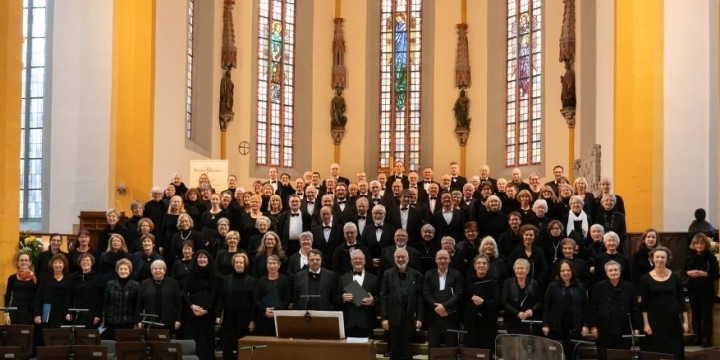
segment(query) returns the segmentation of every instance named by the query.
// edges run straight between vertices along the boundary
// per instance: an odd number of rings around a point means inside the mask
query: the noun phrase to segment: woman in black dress
[[[180,215],[186,213],[183,202],[182,197],[177,195],[175,195],[170,198],[168,209],[161,225],[161,230],[162,236],[157,238],[156,250],[164,256],[171,255],[171,248],[174,235],[179,232],[178,220]]]
[[[207,209],[201,202],[200,195],[196,188],[190,188],[186,194],[184,203],[187,214],[191,216],[194,224],[200,224],[202,215]]]
[[[269,203],[267,209],[264,213],[270,220],[270,230],[278,233],[278,221],[279,217],[283,210],[282,201],[280,195],[275,194],[270,196]]]
[[[185,279],[189,273],[192,268],[192,263],[194,252],[194,244],[191,240],[187,240],[183,243],[182,250],[182,258],[175,262],[175,264],[173,265],[170,277],[176,280],[181,288],[184,286]]]
[[[489,271],[489,259],[487,255],[481,254],[476,256],[473,262],[474,273],[466,277],[464,294],[466,297],[463,321],[467,334],[464,344],[468,347],[491,349],[494,354],[495,344],[495,339],[498,334],[498,316],[500,308],[500,290],[497,278]]]
[[[151,270],[151,265],[154,260],[164,260],[163,256],[158,253],[155,249],[155,237],[151,234],[143,235],[141,240],[142,250],[135,253],[131,254],[130,259],[133,265],[132,278],[139,283],[143,282],[143,281],[152,277]]]
[[[642,234],[641,238],[642,242],[639,249],[633,254],[632,267],[632,278],[633,286],[638,290],[640,286],[640,281],[643,276],[653,269],[654,265],[649,256],[649,252],[658,245],[657,239],[658,241],[657,231],[654,229],[648,229]]]
[[[68,312],[65,319],[77,325],[84,325],[87,329],[97,328],[100,322],[102,292],[105,284],[102,281],[101,277],[93,268],[95,263],[95,259],[93,255],[87,252],[80,255],[77,261],[81,269],[81,273],[73,274],[72,279],[72,289],[68,301],[68,308],[83,309],[88,309],[88,312],[84,312],[76,314]],[[77,319],[73,318],[77,315]]]
[[[487,256],[489,272],[492,277],[498,281],[498,284],[502,284],[509,276],[508,270],[507,259],[501,258],[498,252],[497,244],[493,238],[488,236],[482,239],[478,250],[479,254]],[[477,271],[474,265],[469,274],[471,274]],[[477,260],[476,256],[475,260]]]
[[[281,262],[277,255],[270,255],[267,259],[267,275],[263,276],[257,281],[253,296],[256,315],[256,334],[262,336],[276,336],[274,321],[274,310],[287,310],[292,298],[292,292],[288,278],[279,272]]]
[[[41,332],[43,328],[58,328],[62,325],[66,324],[67,300],[72,287],[72,280],[68,274],[69,268],[69,263],[65,256],[61,254],[56,254],[50,260],[48,265],[50,269],[50,273],[43,274],[38,281],[38,287],[34,303],[34,323],[40,325],[40,329],[35,329]]]
[[[585,316],[588,303],[586,289],[576,278],[574,269],[570,261],[563,259],[558,262],[559,273],[553,282],[549,284],[543,304],[543,323],[542,330],[544,335],[553,340],[562,341],[565,359],[573,359],[573,348],[572,339],[579,339],[588,335],[589,330]]]
[[[115,329],[132,329],[136,324],[136,306],[139,288],[139,284],[131,278],[132,268],[132,263],[127,259],[119,259],[116,265],[116,277],[106,283],[103,299],[103,323],[106,328],[105,335],[106,339],[111,340],[115,340]]]
[[[209,360],[214,359],[214,307],[219,286],[218,278],[213,258],[209,252],[205,250],[196,251],[193,267],[185,282],[182,292],[184,307],[183,313],[184,337],[195,341],[197,348],[196,354],[200,360]]]
[[[625,254],[628,253],[627,248],[627,239],[626,241],[627,234],[625,214],[620,212],[616,209],[616,196],[612,194],[603,194],[601,201],[602,208],[600,212],[596,213],[593,219],[596,223],[602,225],[606,233],[607,232],[612,231],[618,234],[620,241],[618,251]]]
[[[253,297],[255,286],[255,278],[246,273],[246,265],[250,265],[246,253],[236,253],[232,257],[234,272],[223,277],[220,283],[216,309],[216,323],[221,326],[221,340],[224,360],[231,360],[237,358],[237,355],[233,355],[233,351],[237,351],[239,339],[251,333],[255,327],[255,309]]]
[[[20,325],[33,323],[33,314],[34,310],[33,303],[36,293],[38,280],[31,269],[32,262],[29,253],[19,252],[16,258],[17,273],[9,276],[7,281],[7,285],[4,296],[4,307],[17,307],[17,311],[4,313],[5,324],[11,325],[12,324]]]
[[[478,212],[478,218],[477,220],[480,232],[479,237],[490,236],[495,239],[499,239],[500,235],[508,229],[508,216],[502,209],[502,200],[496,195],[490,195],[486,202],[486,211]]]
[[[177,222],[177,229],[179,230],[173,237],[169,255],[164,256],[168,263],[173,263],[182,258],[182,246],[185,241],[189,241],[193,242],[193,248],[199,250],[204,248],[204,245],[201,233],[194,229],[194,220],[189,214],[185,213],[179,215]]]
[[[142,250],[141,239],[143,235],[150,234],[154,234],[155,225],[151,219],[147,218],[141,218],[138,222],[138,226],[130,235],[130,239],[125,239],[127,246],[127,250],[129,254]]]
[[[249,239],[243,239],[240,245],[240,248],[247,251],[247,252],[251,258],[255,257],[258,248],[262,242],[262,239],[267,231],[269,231],[271,222],[269,218],[265,216],[260,216],[256,221],[255,226],[257,230],[255,234]]]
[[[221,208],[221,195],[217,193],[210,194],[210,201],[211,207],[202,215],[200,225],[196,224],[197,229],[203,234],[203,238],[206,240],[213,237],[218,230],[217,221],[222,218],[228,218],[227,211]]]
[[[720,276],[718,273],[718,262],[714,254],[710,253],[711,241],[704,233],[699,233],[694,236],[690,246],[682,273],[687,277],[688,281],[687,285],[690,304],[692,310],[693,332],[696,336],[694,344],[704,347],[708,347],[712,346],[713,329],[713,302],[716,293],[714,283]]]
[[[555,219],[556,214],[555,209],[555,205],[557,202],[557,196],[554,191],[552,187],[548,185],[544,185],[541,191],[540,199],[545,200],[548,208],[546,213],[550,218]]]
[[[243,213],[241,216],[241,229],[240,231],[242,239],[251,239],[254,235],[258,233],[256,226],[258,219],[264,216],[260,208],[262,203],[262,199],[260,195],[251,195],[249,202],[249,212]]]
[[[612,231],[607,233],[603,236],[603,240],[605,247],[605,253],[599,255],[595,260],[594,266],[595,270],[593,276],[594,282],[596,283],[607,278],[607,276],[604,270],[604,265],[611,260],[619,263],[621,267],[622,278],[626,281],[631,281],[629,259],[623,254],[618,252],[618,248],[620,241],[618,235]]]
[[[268,231],[263,238],[262,242],[257,251],[255,259],[253,259],[252,274],[258,279],[267,274],[267,259],[272,255],[277,255],[280,260],[280,272],[284,274],[286,271],[287,261],[288,259],[282,247],[279,236],[275,233],[271,231]]]
[[[110,239],[107,250],[101,254],[100,259],[99,272],[103,278],[102,282],[106,283],[112,279],[117,269],[117,262],[122,259],[129,259],[129,255],[127,249],[124,239],[120,234],[113,234]]]
[[[539,320],[542,307],[542,297],[538,283],[534,280],[528,277],[530,267],[530,263],[525,259],[517,259],[513,265],[513,269],[515,276],[505,280],[503,287],[501,298],[501,302],[505,311],[503,319],[508,328],[508,333],[513,334],[530,333],[529,326],[522,324],[523,320]]]
[[[540,287],[541,294],[545,292],[543,290],[547,286],[548,272],[548,266],[541,248],[534,244],[539,230],[533,225],[524,225],[520,227],[519,234],[522,239],[522,246],[516,247],[509,258],[509,260],[513,263],[519,258],[525,259],[531,264],[527,276],[537,282]]]
[[[164,324],[163,328],[168,330],[172,333],[178,330],[181,325],[181,313],[182,299],[178,282],[173,279],[166,276],[167,269],[166,264],[163,260],[156,260],[151,263],[152,278],[144,280],[139,287],[137,304],[135,310],[138,315],[138,321],[142,320],[141,314],[146,314],[157,315],[158,319],[147,319]],[[141,322],[136,325],[142,327]]]
[[[612,183],[609,178],[602,178],[599,185],[600,187],[600,193],[595,197],[593,215],[600,214],[603,210],[602,203],[601,205],[602,196],[606,194],[612,194],[611,189]],[[621,213],[625,214],[626,212],[623,199],[620,195],[614,194],[616,199],[615,209]]]
[[[225,248],[217,253],[216,259],[217,269],[218,273],[222,276],[228,275],[233,273],[235,268],[232,259],[234,255],[240,252],[245,253],[245,251],[238,248],[238,245],[240,241],[240,236],[238,231],[229,231],[225,238]],[[247,264],[249,269],[249,261]]]
[[[580,196],[584,203],[583,210],[588,214],[592,216],[594,203],[594,196],[591,192],[587,192],[587,180],[583,177],[579,177],[575,179],[573,186],[573,190],[574,194]]]
[[[684,360],[684,353],[683,332],[688,332],[688,316],[684,302],[683,286],[681,278],[665,266],[671,259],[671,252],[663,246],[658,246],[650,252],[650,257],[654,264],[654,268],[642,278],[640,291],[641,297],[641,307],[644,329],[647,336],[641,350],[670,354],[676,359]]]
[[[117,234],[121,235],[124,239],[128,238],[128,233],[127,229],[123,226],[119,224],[121,214],[119,210],[113,209],[109,209],[106,214],[107,225],[103,229],[99,235],[98,240],[98,246],[97,250],[101,253],[105,252],[109,244],[110,239],[112,234]]]

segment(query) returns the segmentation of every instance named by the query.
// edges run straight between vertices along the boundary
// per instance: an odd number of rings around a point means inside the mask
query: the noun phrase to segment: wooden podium
[[[247,336],[239,340],[238,359],[271,360],[284,359],[301,360],[332,359],[355,360],[367,360],[375,358],[374,349],[370,340],[359,342],[349,342],[345,339],[342,312],[334,312],[291,310],[289,311],[275,311],[275,321],[278,337]],[[266,346],[261,348],[254,348],[258,346]]]

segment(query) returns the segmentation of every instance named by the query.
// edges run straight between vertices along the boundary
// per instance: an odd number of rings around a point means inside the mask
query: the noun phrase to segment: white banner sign
[[[215,190],[219,192],[227,188],[228,166],[228,160],[190,160],[190,169],[189,173],[188,186],[193,187],[197,187],[199,184],[199,180],[203,175],[207,177]]]

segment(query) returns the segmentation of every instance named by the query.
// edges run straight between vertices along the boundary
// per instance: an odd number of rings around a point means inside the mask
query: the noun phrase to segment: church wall
[[[193,140],[187,140],[185,133],[186,80],[187,63],[186,59],[187,45],[187,11],[185,6],[178,6],[177,0],[157,0],[156,18],[155,87],[154,148],[153,185],[163,187],[171,181],[173,173],[180,173],[187,185],[192,182],[188,179],[189,167],[189,160],[219,158],[219,124],[218,119],[219,81],[222,76],[219,59],[220,37],[223,22],[215,19],[222,19],[222,0],[196,1],[195,15],[194,68],[193,80],[194,94],[193,105],[195,116],[193,123]],[[150,188],[146,193],[134,195],[144,200],[149,199]]]
[[[576,1],[576,26],[575,30],[576,42],[576,64],[575,64],[577,108],[576,119],[576,140],[574,146],[574,159],[580,159],[586,158],[596,143],[595,128],[598,120],[596,116],[597,68],[597,44],[594,40],[597,34],[596,14],[597,0],[592,0]],[[575,177],[579,176],[575,172]]]
[[[717,197],[717,182],[710,182],[717,165],[716,150],[717,143],[715,137],[711,137],[710,124],[718,122],[716,98],[711,98],[711,87],[716,87],[717,67],[711,68],[711,58],[717,58],[717,22],[710,17],[717,18],[717,11],[710,11],[709,2],[689,2],[678,0],[665,0],[664,93],[664,183],[664,231],[683,231],[694,218],[694,209],[707,208]],[[679,185],[688,183],[690,177],[692,186],[686,191],[681,191]],[[712,213],[708,218],[713,219]]]
[[[601,176],[610,178],[614,177],[613,170],[614,142],[613,138],[614,126],[614,85],[615,27],[610,25],[614,23],[614,1],[596,1],[595,6],[596,11],[595,16],[596,31],[594,38],[579,41],[594,41],[596,49],[595,65],[596,69],[595,96],[595,142],[601,146]]]
[[[112,24],[113,0],[86,1],[80,0],[67,0],[62,2],[62,6],[54,6],[54,22],[48,33],[52,32],[52,40],[48,49],[52,46],[51,70],[48,95],[52,93],[50,137],[50,147],[44,149],[44,155],[50,158],[49,186],[45,196],[49,196],[49,207],[45,217],[50,222],[43,228],[50,232],[68,233],[73,231],[72,225],[78,223],[77,215],[84,210],[103,210],[113,205],[108,203],[107,188],[109,181],[107,166],[109,155],[109,133],[111,90]]]

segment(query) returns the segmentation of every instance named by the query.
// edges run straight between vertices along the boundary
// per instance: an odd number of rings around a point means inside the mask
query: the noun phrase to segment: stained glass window
[[[293,167],[294,115],[294,76],[295,0],[259,0],[258,76],[257,91],[258,96],[257,105],[257,154],[256,161],[257,165],[288,167]]]
[[[541,0],[507,0],[507,75],[506,132],[506,167],[539,164],[541,159],[542,109],[542,49],[542,15]]]
[[[186,139],[192,139],[192,119],[193,97],[193,52],[194,30],[194,0],[187,0],[187,13],[188,17],[187,30],[187,55],[186,96]]]
[[[20,219],[36,219],[42,217],[42,182],[44,106],[46,45],[46,23],[47,9],[45,0],[25,0],[23,11],[23,34],[24,38],[22,55],[23,63],[22,83],[21,138],[20,181]]]
[[[379,143],[379,167],[385,169],[391,168],[394,161],[403,161],[407,169],[418,170],[420,161],[421,83],[421,40],[422,0],[383,0],[381,7],[380,96]]]

